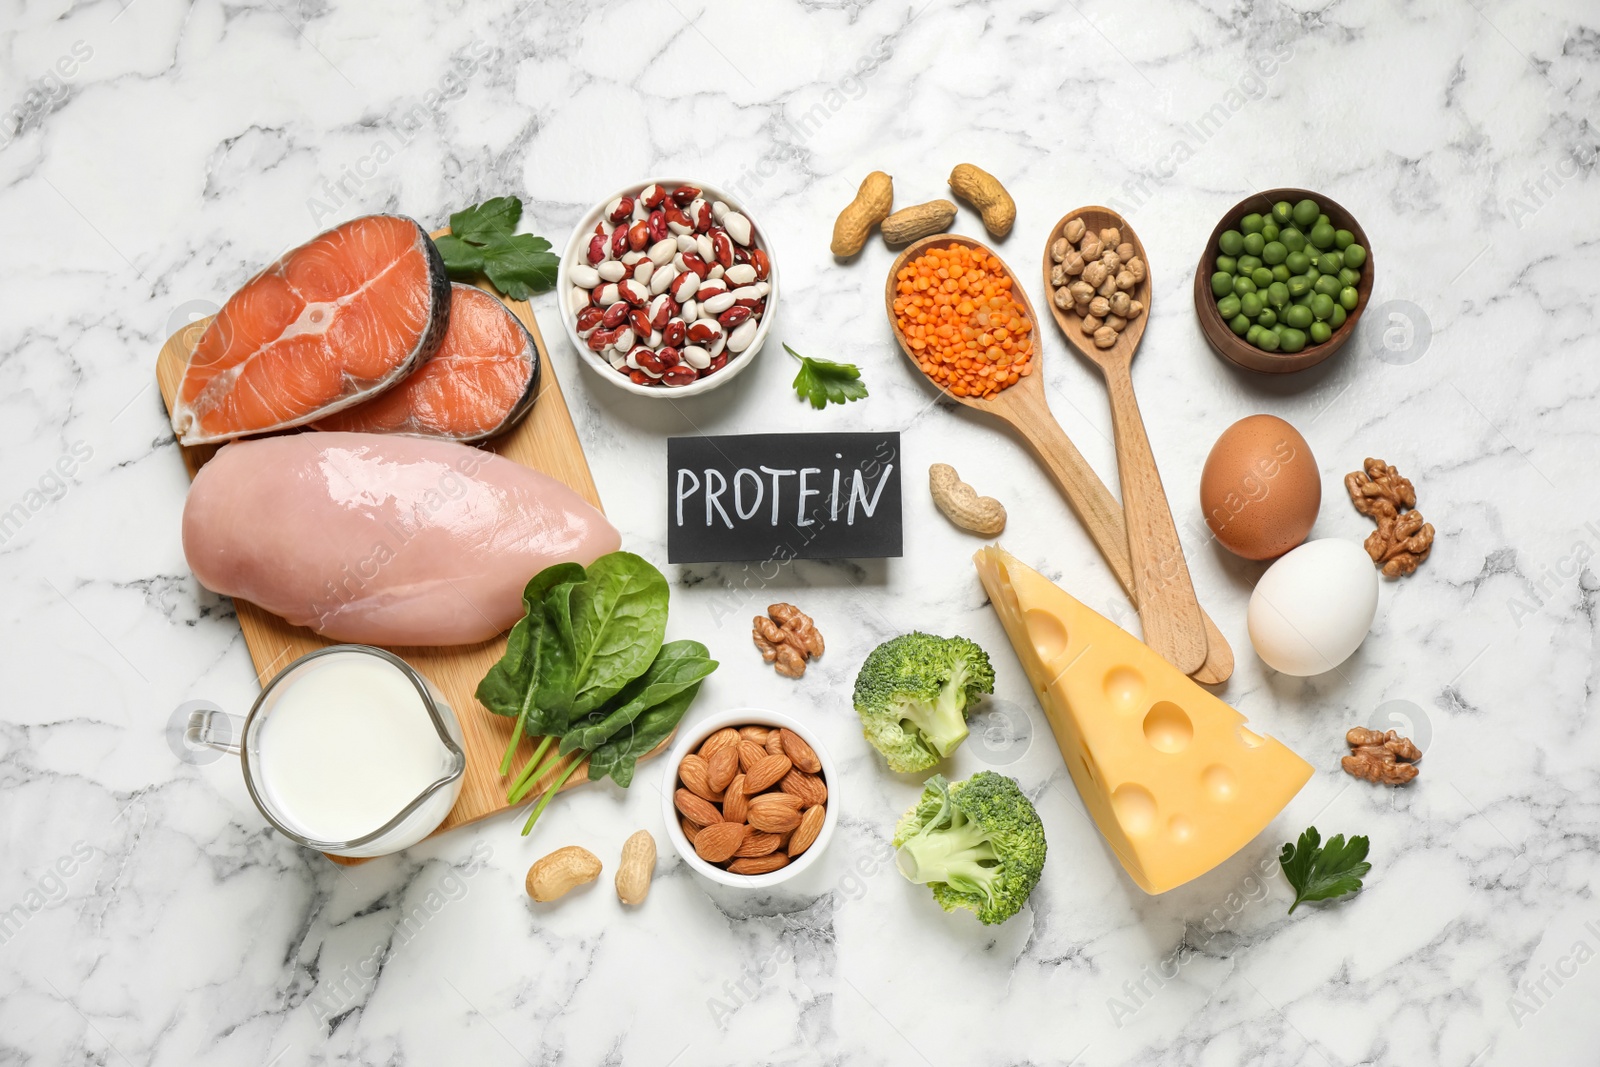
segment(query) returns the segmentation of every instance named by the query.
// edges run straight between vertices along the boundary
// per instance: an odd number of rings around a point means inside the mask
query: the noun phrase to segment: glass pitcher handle
[[[184,732],[184,740],[188,745],[237,755],[241,753],[245,722],[243,718],[232,715],[209,703],[197,702],[189,710]]]

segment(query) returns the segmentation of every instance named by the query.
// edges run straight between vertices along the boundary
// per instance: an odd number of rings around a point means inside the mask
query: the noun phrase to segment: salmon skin
[[[511,427],[530,410],[537,396],[541,367],[538,349],[527,327],[495,296],[472,285],[453,283],[448,324],[440,348],[405,379],[373,398],[314,423],[317,430],[383,433],[442,438],[467,443],[485,440]]]
[[[184,372],[171,413],[173,427],[182,445],[196,445],[304,425],[363,401],[398,382],[434,353],[444,336],[450,301],[450,286],[441,257],[426,231],[412,219],[395,215],[369,215],[346,222],[287,252],[231,296],[202,334]]]
[[[589,563],[620,546],[620,535],[602,514],[563,482],[486,450],[454,442],[396,435],[312,431],[229,443],[198,471],[181,517],[183,552],[197,580],[215,593],[246,599],[298,626],[306,626],[333,640],[391,646],[477,644],[513,626],[526,612],[522,597],[529,577],[558,562]]]

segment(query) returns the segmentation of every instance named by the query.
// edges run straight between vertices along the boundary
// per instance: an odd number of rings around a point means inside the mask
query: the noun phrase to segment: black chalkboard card
[[[767,560],[896,557],[902,556],[901,452],[899,432],[878,433],[814,433],[676,437],[668,439],[668,560],[673,563]]]

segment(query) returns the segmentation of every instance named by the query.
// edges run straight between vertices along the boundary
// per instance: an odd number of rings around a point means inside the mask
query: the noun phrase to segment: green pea
[[[1240,298],[1230,292],[1222,296],[1217,305],[1218,313],[1225,319],[1231,319],[1240,314],[1241,306]]]
[[[1258,255],[1244,254],[1237,257],[1238,273],[1249,273],[1263,265]]]
[[[1338,297],[1339,302],[1345,311],[1350,311],[1355,309],[1359,300],[1359,295],[1356,288],[1347,286],[1340,290]]]
[[[1331,218],[1325,213],[1319,213],[1317,220],[1317,224],[1329,224],[1331,227]]]
[[[1288,269],[1295,275],[1303,274],[1310,265],[1310,257],[1301,251],[1289,251],[1286,256],[1284,262]]]
[[[1342,287],[1336,276],[1324,275],[1317,278],[1313,283],[1313,291],[1332,297],[1336,297]]]
[[[1284,320],[1290,327],[1303,330],[1309,327],[1314,320],[1314,314],[1308,306],[1296,304],[1291,306],[1285,311]]]
[[[1227,230],[1219,237],[1219,249],[1224,255],[1237,256],[1242,251],[1243,243],[1243,235],[1235,230]]]
[[[1250,277],[1242,275],[1234,277],[1232,288],[1235,295],[1243,296],[1250,293],[1255,293],[1258,288]]]
[[[1245,336],[1252,325],[1248,317],[1241,313],[1232,318],[1228,323],[1229,327],[1236,335]]]
[[[1291,224],[1293,219],[1293,206],[1287,201],[1280,201],[1274,204],[1271,214],[1272,220],[1281,227],[1285,227]]]
[[[1320,277],[1320,273],[1314,264],[1310,264],[1302,276],[1306,278],[1308,282],[1313,283]]]
[[[1264,331],[1263,327],[1253,324],[1249,326],[1245,335],[1247,340],[1252,344],[1256,344],[1259,338]]]
[[[1317,220],[1320,213],[1320,207],[1314,200],[1304,199],[1296,204],[1292,210],[1292,217],[1296,227],[1302,230],[1308,230]]]
[[[1307,339],[1307,334],[1300,329],[1290,327],[1279,331],[1278,335],[1282,351],[1289,353],[1296,353],[1304,349]]]
[[[1211,286],[1214,296],[1221,297],[1232,291],[1233,283],[1233,276],[1227,272],[1217,271],[1211,275]]]
[[[1243,217],[1240,224],[1240,229],[1245,235],[1259,234],[1265,223],[1264,217],[1259,213],[1250,213]]]
[[[1347,311],[1341,306],[1335,303],[1332,312],[1327,321],[1331,328],[1336,330],[1344,324],[1347,318]]]
[[[1328,252],[1318,256],[1317,265],[1320,272],[1326,274],[1337,274],[1343,267],[1343,258],[1338,252]]]
[[[1278,239],[1291,252],[1297,252],[1304,249],[1306,242],[1304,234],[1299,230],[1291,227],[1281,230]]]
[[[1312,229],[1309,236],[1311,244],[1320,249],[1326,250],[1332,247],[1334,240],[1334,232],[1332,226],[1325,222],[1319,222]]]
[[[1291,271],[1283,264],[1278,264],[1270,268],[1271,273],[1274,281],[1282,282],[1286,282],[1293,276]]]
[[[1274,280],[1270,269],[1264,266],[1257,268],[1251,272],[1251,276],[1258,289],[1268,287]]]
[[[1273,307],[1281,309],[1289,303],[1290,295],[1286,284],[1282,282],[1272,281],[1267,288],[1267,300]]]
[[[1348,267],[1344,267],[1338,272],[1338,276],[1343,285],[1352,287],[1356,286],[1360,278],[1360,273]]]
[[[1257,322],[1263,327],[1270,328],[1276,325],[1278,320],[1276,312],[1271,307],[1264,307],[1258,317]]]
[[[1292,298],[1298,298],[1311,292],[1311,281],[1302,275],[1295,275],[1286,280],[1286,284]]]
[[[1343,249],[1344,262],[1346,266],[1360,271],[1367,259],[1367,250],[1359,244],[1352,244]]]
[[[1322,343],[1328,341],[1333,331],[1327,322],[1315,321],[1309,326],[1309,336],[1312,343]]]
[[[1238,272],[1237,261],[1233,256],[1218,255],[1215,260],[1214,270],[1232,274]]]
[[[1318,293],[1313,295],[1310,305],[1314,318],[1318,320],[1329,320],[1335,306],[1333,298],[1326,294]]]
[[[1309,308],[1313,299],[1315,294],[1308,291],[1298,296],[1292,297],[1292,304],[1298,306],[1304,306]]]
[[[1245,252],[1253,256],[1261,257],[1266,241],[1260,232],[1255,232],[1244,235],[1243,244]]]
[[[1279,226],[1269,218],[1264,224],[1261,231],[1261,235],[1265,241],[1270,242],[1278,240],[1280,232]]]
[[[1258,317],[1264,307],[1264,303],[1259,293],[1252,292],[1240,295],[1240,312],[1252,320]]]
[[[1287,248],[1280,241],[1271,240],[1264,245],[1261,255],[1263,262],[1269,265],[1277,265],[1285,262],[1288,254]]]
[[[1337,229],[1335,232],[1335,246],[1341,251],[1347,248],[1354,243],[1354,236],[1352,232],[1346,229]]]
[[[1274,352],[1278,350],[1280,346],[1279,338],[1276,333],[1271,330],[1262,330],[1255,343],[1260,348],[1269,352]]]

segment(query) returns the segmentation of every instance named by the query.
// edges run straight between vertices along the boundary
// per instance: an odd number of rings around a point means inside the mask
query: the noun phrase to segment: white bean
[[[628,268],[621,262],[614,260],[607,260],[595,267],[597,278],[606,282],[619,282],[626,275]]]
[[[678,269],[669,263],[656,270],[651,276],[649,284],[652,294],[658,295],[666,292],[668,287],[679,273]]]
[[[695,299],[691,299],[681,304],[681,316],[686,322],[693,321],[697,314],[699,305]]]
[[[725,202],[719,200],[712,203],[712,212],[714,220],[720,224],[731,209]]]
[[[737,354],[747,349],[754,340],[759,325],[758,320],[751,318],[742,323],[728,336],[727,347],[730,352]]]
[[[569,306],[574,316],[585,307],[589,305],[590,293],[581,287],[574,287],[569,294]]]
[[[679,252],[686,252],[692,250],[696,250],[698,246],[695,235],[691,234],[680,234],[675,237],[676,246]]]
[[[719,263],[710,268],[708,275],[709,280],[721,280],[725,275],[725,270]]]
[[[620,352],[628,352],[634,347],[634,333],[632,329],[625,327],[618,335],[612,344],[613,348]]]
[[[737,299],[732,292],[723,292],[710,297],[702,302],[703,310],[713,315],[719,315],[733,306]]]
[[[748,285],[732,290],[731,295],[737,300],[758,300],[764,295],[753,285]]]
[[[749,264],[737,264],[726,269],[725,276],[730,283],[736,286],[747,286],[753,284],[756,280],[756,270],[754,266]]]
[[[648,249],[648,257],[653,264],[660,266],[672,261],[677,252],[677,245],[675,239],[668,238],[657,242]]]
[[[709,236],[705,234],[698,234],[696,238],[698,255],[708,264],[712,264],[716,261],[714,245]]]
[[[607,283],[601,289],[601,296],[598,302],[600,306],[608,307],[612,304],[616,303],[620,298],[618,285],[614,283]]]
[[[755,283],[755,288],[758,292],[759,297],[764,298],[770,293],[771,289],[770,284],[764,281],[759,281]]]
[[[682,355],[683,361],[696,370],[702,370],[709,366],[712,358],[708,350],[696,345],[690,345],[683,348]]]
[[[638,264],[635,268],[633,274],[633,279],[642,285],[648,285],[655,269],[654,263],[647,259]]]
[[[600,276],[597,270],[593,266],[586,264],[574,264],[569,270],[569,280],[575,285],[585,289],[592,289],[595,285],[599,284]]]
[[[722,224],[733,241],[742,246],[748,246],[752,233],[751,224],[747,217],[737,211],[731,211],[722,219]]]

